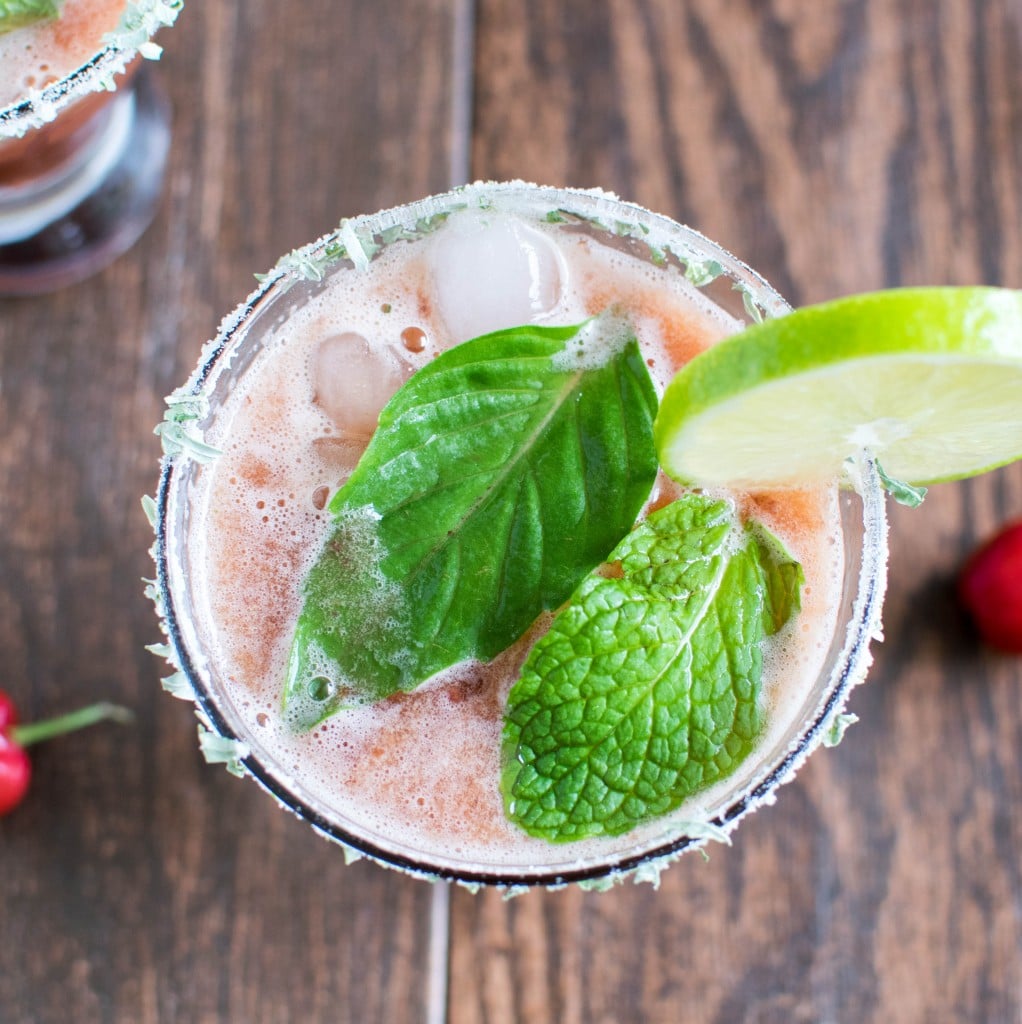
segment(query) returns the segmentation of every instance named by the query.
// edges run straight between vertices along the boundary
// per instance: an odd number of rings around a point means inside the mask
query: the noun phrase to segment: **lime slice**
[[[751,327],[699,355],[678,373],[665,392],[655,426],[656,447],[665,472],[683,483],[704,486],[760,487],[797,485],[841,477],[846,459],[866,449],[877,457],[890,477],[918,485],[969,476],[1022,457],[1022,291],[977,287],[906,289],[868,293],[809,307]]]

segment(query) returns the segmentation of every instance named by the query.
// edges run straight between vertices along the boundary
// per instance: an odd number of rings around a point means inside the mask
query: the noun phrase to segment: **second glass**
[[[161,192],[170,138],[169,107],[157,80],[142,58],[159,56],[152,34],[175,20],[182,0],[66,0],[57,20],[34,23],[0,36],[0,191],[0,295],[44,293],[89,277],[131,247],[152,220]]]

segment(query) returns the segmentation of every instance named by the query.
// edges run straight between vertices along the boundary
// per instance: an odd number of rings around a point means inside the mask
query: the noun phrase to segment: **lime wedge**
[[[970,476],[1022,457],[1022,291],[974,287],[905,289],[869,293],[803,308],[784,317],[755,325],[700,354],[678,373],[665,391],[654,429],[660,463],[669,475],[686,484],[751,488],[800,485],[840,477],[847,459],[866,449],[879,459],[889,476],[916,485]]]

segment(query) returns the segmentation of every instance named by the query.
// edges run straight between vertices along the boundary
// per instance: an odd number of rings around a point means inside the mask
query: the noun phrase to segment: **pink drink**
[[[629,243],[610,244],[579,222],[547,223],[535,207],[497,192],[478,209],[460,210],[421,240],[389,244],[367,264],[339,268],[262,340],[262,350],[243,368],[202,436],[223,453],[195,474],[187,498],[187,525],[176,541],[186,549],[190,621],[178,647],[199,676],[212,678],[218,710],[229,706],[232,729],[307,814],[335,835],[387,860],[469,879],[551,880],[631,862],[636,851],[658,849],[695,823],[706,823],[769,770],[761,757],[777,759],[819,700],[818,686],[839,635],[846,566],[837,488],[734,496],[741,511],[767,524],[802,563],[807,578],[801,614],[768,644],[764,685],[767,725],[758,748],[733,776],[692,798],[671,815],[643,824],[626,836],[556,845],[531,837],[505,819],[499,786],[503,704],[528,649],[550,621],[543,616],[524,639],[488,665],[466,663],[442,673],[414,692],[335,715],[310,732],[296,732],[281,715],[282,688],[304,580],[331,528],[325,503],[355,466],[389,394],[442,349],[488,331],[524,323],[571,325],[616,303],[628,312],[658,389],[691,357],[741,325],[672,266],[655,266]],[[646,511],[677,497],[677,488],[661,474]]]

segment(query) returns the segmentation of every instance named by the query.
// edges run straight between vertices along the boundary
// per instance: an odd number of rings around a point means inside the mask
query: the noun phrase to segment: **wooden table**
[[[46,298],[0,302],[0,680],[32,718],[109,697],[135,709],[135,727],[104,726],[38,749],[31,800],[0,825],[0,1020],[5,1024],[366,1022],[607,1024],[1020,1021],[1022,1007],[1022,662],[982,650],[956,604],[951,582],[964,554],[1003,520],[1022,514],[1022,464],[969,483],[935,488],[919,512],[892,508],[891,587],[874,672],[850,705],[860,719],[839,749],[819,753],[772,807],[742,825],[733,847],[683,859],[653,888],[627,885],[609,893],[533,892],[515,900],[426,885],[363,862],[352,865],[256,789],[200,762],[191,709],[160,692],[161,665],[142,649],[160,638],[143,589],[150,535],[137,499],[155,487],[162,397],[183,380],[220,317],[249,291],[253,274],[349,215],[412,199],[469,178],[514,178],[608,188],[698,227],[755,266],[796,304],[890,284],[1022,284],[1022,4],[1017,0],[321,0],[190,0],[176,28],[166,33],[162,74],[175,108],[175,139],[164,207],[142,243],[97,279]]]

